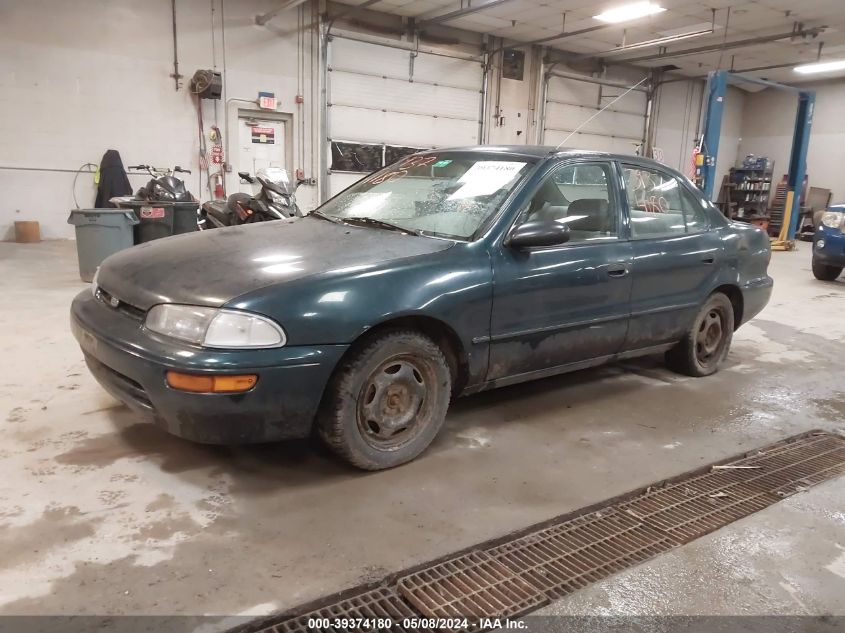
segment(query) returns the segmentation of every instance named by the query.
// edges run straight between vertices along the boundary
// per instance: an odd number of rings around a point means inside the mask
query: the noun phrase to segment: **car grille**
[[[135,320],[142,321],[144,320],[146,312],[139,308],[119,299],[105,290],[101,287],[97,287],[95,294],[96,298],[110,308],[122,313]]]

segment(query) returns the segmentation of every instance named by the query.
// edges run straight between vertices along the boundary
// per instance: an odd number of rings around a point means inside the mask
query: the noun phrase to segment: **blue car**
[[[769,300],[773,280],[766,274],[771,254],[768,236],[756,227],[727,220],[683,175],[654,161],[636,157],[542,147],[504,146],[435,150],[410,156],[357,182],[306,217],[220,229],[149,242],[111,256],[100,266],[91,289],[78,294],[71,307],[71,325],[91,372],[106,390],[174,435],[205,443],[265,442],[318,434],[343,458],[362,469],[384,469],[413,459],[432,442],[454,397],[637,356],[663,352],[671,368],[695,377],[716,373],[728,353],[734,330],[757,314]]]
[[[823,215],[814,235],[813,242],[812,271],[817,279],[825,281],[833,281],[841,274],[845,265],[845,204],[831,205]]]

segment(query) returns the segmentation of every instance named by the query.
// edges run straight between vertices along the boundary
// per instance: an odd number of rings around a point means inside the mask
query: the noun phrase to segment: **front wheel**
[[[677,372],[696,377],[711,375],[717,371],[728,353],[734,329],[734,317],[733,306],[727,296],[718,292],[711,295],[698,312],[692,326],[677,345],[666,353],[666,360],[669,367]]]
[[[344,362],[328,386],[317,420],[317,431],[331,449],[352,465],[365,470],[379,470],[393,467],[412,460],[428,447],[443,424],[451,393],[451,372],[442,350],[428,337],[414,331],[393,331],[374,337]]]
[[[812,262],[812,271],[816,279],[824,281],[833,281],[842,273],[843,267],[826,265],[819,262],[814,258]]]

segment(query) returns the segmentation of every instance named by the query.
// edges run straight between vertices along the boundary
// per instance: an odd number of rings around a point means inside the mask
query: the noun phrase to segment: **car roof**
[[[568,157],[576,158],[587,157],[600,157],[606,159],[637,163],[646,166],[652,166],[661,170],[669,172],[686,179],[684,175],[675,169],[663,163],[646,157],[574,148],[558,148],[554,146],[528,145],[475,145],[471,146],[446,147],[429,150],[429,152],[468,152],[489,155],[493,154],[513,159],[524,158],[536,160],[553,159]]]
[[[665,169],[666,165],[645,157],[575,148],[558,148],[554,146],[528,145],[475,145],[471,146],[445,147],[429,151],[442,152],[448,151],[503,155],[511,157],[554,158],[567,156],[576,157],[602,157],[617,160],[634,161],[646,164],[650,163]]]

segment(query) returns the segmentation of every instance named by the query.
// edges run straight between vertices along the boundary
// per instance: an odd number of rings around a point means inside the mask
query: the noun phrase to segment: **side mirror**
[[[550,220],[535,220],[522,223],[514,229],[509,236],[506,243],[509,247],[522,250],[533,247],[543,247],[560,245],[566,243],[570,238],[570,230],[566,224]]]
[[[249,172],[242,171],[238,171],[238,176],[243,180],[251,184],[255,182],[254,178],[250,176]]]

